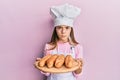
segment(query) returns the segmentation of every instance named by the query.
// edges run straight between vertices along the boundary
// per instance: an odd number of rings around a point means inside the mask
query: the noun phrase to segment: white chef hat
[[[72,27],[73,27],[74,19],[80,14],[81,10],[81,9],[75,6],[71,5],[67,3],[59,6],[52,6],[50,9],[50,13],[54,19],[54,27],[61,25],[66,25]]]

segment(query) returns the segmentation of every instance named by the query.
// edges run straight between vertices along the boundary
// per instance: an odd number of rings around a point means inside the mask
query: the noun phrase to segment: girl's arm
[[[46,44],[44,50],[43,54],[44,52],[44,56],[45,56],[51,52],[48,50],[48,44]],[[51,74],[46,72],[41,71],[41,73],[45,75],[45,76],[49,76]]]
[[[80,76],[82,72],[83,62],[83,49],[82,45],[80,45],[78,44],[75,49],[76,55],[75,57],[81,64],[79,68],[80,69],[78,69],[75,71],[73,73],[75,77]]]

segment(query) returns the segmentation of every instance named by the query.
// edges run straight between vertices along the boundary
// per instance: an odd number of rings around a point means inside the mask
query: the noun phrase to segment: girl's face
[[[56,29],[57,34],[59,38],[59,40],[63,41],[64,42],[68,41],[69,35],[70,37],[71,27],[63,25],[59,26],[57,26]]]

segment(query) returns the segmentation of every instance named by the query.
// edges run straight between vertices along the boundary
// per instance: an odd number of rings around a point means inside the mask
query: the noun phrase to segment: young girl
[[[74,37],[73,24],[73,22],[74,18],[78,16],[80,12],[80,9],[74,6],[67,4],[66,4],[59,6],[55,6],[51,7],[50,12],[51,10],[51,14],[54,18],[54,30],[52,36],[51,41],[45,45],[44,54],[44,55],[51,54],[59,54],[70,55],[74,58],[78,60],[83,64],[83,59],[82,61],[83,56],[82,58],[83,50],[82,45],[77,42]],[[62,73],[52,73],[42,72],[41,70],[41,73],[46,75],[47,76],[47,80],[76,80],[76,77],[81,73],[82,69],[82,64],[81,67],[77,70],[72,72]]]

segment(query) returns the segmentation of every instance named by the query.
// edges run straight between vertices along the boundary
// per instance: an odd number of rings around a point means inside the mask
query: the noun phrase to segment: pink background
[[[85,80],[120,80],[120,75],[119,77],[120,71],[120,57],[119,59],[120,53],[120,1],[118,0],[64,0],[0,0],[0,80],[43,80],[44,77],[40,73],[37,69],[34,68],[33,64],[36,58],[42,56],[42,53],[44,45],[48,40],[49,42],[52,32],[53,28],[53,24],[51,20],[51,16],[49,14],[49,7],[53,5],[56,5],[68,2],[74,5],[81,7],[82,11],[81,15],[76,19],[75,28],[74,27],[75,35],[76,39],[82,44],[83,44],[84,50],[84,57],[85,63],[83,71],[83,75],[78,79]]]

